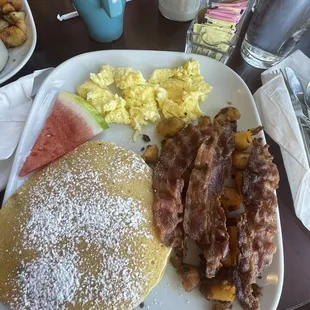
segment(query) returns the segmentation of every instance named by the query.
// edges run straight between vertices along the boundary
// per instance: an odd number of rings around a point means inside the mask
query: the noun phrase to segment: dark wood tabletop
[[[80,18],[76,18],[62,22],[57,20],[56,15],[71,12],[73,9],[70,0],[28,0],[35,20],[38,36],[37,46],[31,58],[24,68],[12,79],[8,82],[12,81],[35,70],[50,67],[55,67],[67,59],[79,54],[91,51],[110,49],[140,49],[155,50],[184,51],[186,34],[189,24],[170,21],[163,17],[158,10],[158,0],[134,0],[127,4],[125,13],[124,34],[119,40],[109,44],[102,44],[92,41],[88,36],[85,26]],[[295,308],[310,299],[310,233],[296,217],[288,181],[279,147],[270,139],[268,139],[275,162],[279,169],[281,178],[278,196],[283,238],[285,266],[284,283],[282,295],[278,308],[280,310]],[[261,71],[250,66],[241,59],[240,52],[240,46],[238,46],[228,64],[234,70],[241,76],[253,92],[261,85],[260,78]],[[298,47],[310,57],[310,34],[301,41]],[[310,304],[299,308],[301,309],[310,309]],[[3,192],[0,197],[0,206],[3,196]]]

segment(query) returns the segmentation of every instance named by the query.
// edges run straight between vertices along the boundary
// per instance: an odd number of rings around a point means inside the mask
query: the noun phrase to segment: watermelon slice
[[[24,176],[33,171],[47,164],[61,156],[71,151],[78,146],[101,132],[108,127],[104,119],[94,107],[79,96],[65,92],[60,92],[56,100],[51,113],[46,122],[30,153],[22,167],[19,176]]]

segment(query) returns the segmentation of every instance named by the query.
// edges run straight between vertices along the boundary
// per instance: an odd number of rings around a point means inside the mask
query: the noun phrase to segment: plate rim
[[[23,4],[24,8],[23,8],[26,12],[29,19],[33,39],[32,40],[30,48],[27,54],[24,58],[18,65],[17,67],[7,74],[1,78],[0,79],[0,85],[2,84],[18,73],[26,64],[29,60],[33,53],[37,42],[37,33],[33,15],[27,0],[23,0]]]
[[[175,51],[142,50],[122,49],[110,49],[104,50],[94,51],[83,53],[70,58],[66,60],[60,64],[49,74],[40,87],[35,98],[29,115],[31,115],[33,108],[36,104],[37,99],[38,95],[41,95],[44,91],[45,86],[52,80],[54,74],[57,74],[58,70],[59,70],[68,63],[75,60],[79,58],[85,57],[86,55],[103,54],[106,52],[125,53],[136,53],[136,52],[176,54],[185,55],[183,54],[189,55],[188,53]],[[278,290],[277,290],[273,300],[270,303],[271,309],[276,310],[279,303],[283,288],[284,276],[284,255],[283,246],[282,229],[281,225],[280,216],[279,203],[276,210],[277,218],[277,232],[276,236],[278,240],[276,245],[279,256],[279,267]],[[193,55],[193,57],[200,56],[198,57],[206,58],[210,61],[225,68],[225,70],[229,70],[241,83],[246,91],[249,98],[254,106],[256,115],[259,121],[261,121],[255,102],[254,98],[247,85],[243,79],[232,69],[226,65],[215,60],[209,57],[202,55]],[[15,178],[12,173],[13,168],[10,173],[6,189],[3,201],[3,206],[6,201],[17,189],[17,188],[12,192],[10,194],[7,192],[7,188],[10,188],[11,184]],[[21,136],[20,141],[24,140],[24,139],[28,130],[24,130],[29,126],[30,120],[29,116],[28,118],[25,124],[23,132]],[[15,153],[12,168],[16,166],[17,159],[19,155],[20,142]],[[266,144],[265,135],[263,132],[263,139]]]

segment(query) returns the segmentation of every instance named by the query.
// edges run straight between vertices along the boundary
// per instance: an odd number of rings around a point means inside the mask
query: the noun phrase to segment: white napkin
[[[52,68],[36,71],[32,74],[23,77],[18,80],[0,88],[0,169],[0,191],[5,188],[10,171],[13,159],[12,153],[13,154],[17,146],[31,107],[33,100],[32,96],[35,96],[40,86],[53,69]]]
[[[284,69],[288,66],[292,68],[296,73],[305,87],[310,78],[310,59],[298,50],[277,65],[269,69],[262,73],[262,80],[263,86],[253,95],[265,130],[272,139],[279,144],[282,154],[293,198],[296,215],[303,223],[308,230],[310,230],[310,171],[304,146],[299,127],[290,98],[289,94],[286,88],[284,80],[281,74],[272,74],[275,70]]]

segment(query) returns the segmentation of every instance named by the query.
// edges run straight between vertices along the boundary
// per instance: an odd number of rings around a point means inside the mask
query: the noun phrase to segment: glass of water
[[[279,62],[289,54],[298,42],[306,33],[310,27],[310,0],[257,0],[255,10],[244,40],[241,49],[242,56],[246,62],[255,67],[265,69],[271,67]]]

